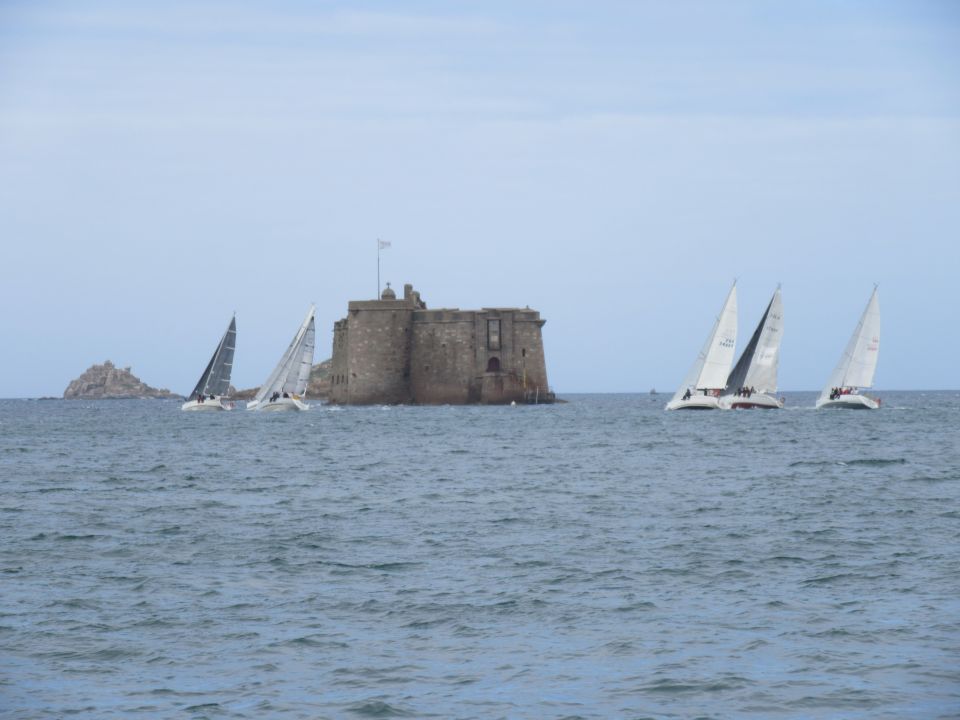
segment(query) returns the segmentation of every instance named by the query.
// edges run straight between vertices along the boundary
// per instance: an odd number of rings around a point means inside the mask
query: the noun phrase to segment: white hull
[[[213,400],[206,400],[202,403],[197,400],[191,400],[184,403],[181,407],[181,411],[199,411],[203,412],[214,411],[224,411],[233,409],[233,402],[224,403],[221,397]]]
[[[710,410],[719,408],[718,397],[711,395],[704,395],[693,395],[689,398],[685,400],[681,399],[669,402],[665,407],[666,410],[678,410],[682,409],[697,410]]]
[[[832,400],[828,398],[817,402],[816,408],[874,409],[878,409],[880,405],[879,401],[864,395],[856,394],[846,394],[838,397]]]
[[[267,412],[304,411],[309,410],[310,406],[299,399],[290,397],[286,398],[281,397],[273,401],[265,400],[260,403],[252,402],[247,405],[248,410],[255,410]]]
[[[783,399],[779,399],[765,393],[753,393],[749,397],[745,396],[728,395],[720,398],[720,405],[721,409],[729,410],[734,409],[779,409],[783,407],[784,403]]]

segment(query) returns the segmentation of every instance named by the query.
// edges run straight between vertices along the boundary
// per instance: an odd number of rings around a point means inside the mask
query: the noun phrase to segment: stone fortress
[[[388,285],[379,300],[349,301],[347,316],[335,323],[328,403],[348,405],[377,404],[474,404],[549,403],[556,399],[548,387],[542,337],[543,321],[538,312],[527,308],[486,308],[466,311],[454,308],[429,309],[410,284],[405,285],[402,299]]]

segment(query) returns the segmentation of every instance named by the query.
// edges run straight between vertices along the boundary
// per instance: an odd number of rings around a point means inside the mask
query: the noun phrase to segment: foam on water
[[[0,533],[0,714],[14,718],[511,717],[765,717],[924,718],[960,715],[960,397],[955,393],[887,393],[882,411],[664,413],[665,396],[574,396],[568,405],[509,408],[317,408],[305,414],[183,414],[175,402],[0,402]],[[788,409],[813,406],[813,393],[788,395]]]

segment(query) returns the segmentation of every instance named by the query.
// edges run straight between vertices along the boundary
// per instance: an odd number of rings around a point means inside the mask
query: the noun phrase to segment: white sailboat
[[[707,339],[697,358],[680,387],[665,407],[666,410],[687,409],[717,409],[719,392],[724,388],[733,360],[737,330],[737,302],[736,283],[734,283]]]
[[[233,409],[233,403],[224,401],[222,396],[229,389],[236,339],[236,328],[235,317],[233,317],[198,382],[185,403],[180,408],[184,411],[220,411]]]
[[[776,409],[783,407],[783,400],[776,397],[780,345],[782,340],[783,316],[781,293],[778,286],[766,310],[750,340],[727,379],[725,389],[719,400],[720,409],[749,409],[753,408]]]
[[[880,327],[880,318],[878,292],[875,287],[860,320],[827,384],[823,389],[816,403],[816,408],[827,407],[833,408],[876,409],[881,405],[879,400],[860,394],[860,390],[872,386],[878,359]]]
[[[247,403],[247,410],[280,411],[308,410],[310,406],[304,402],[305,395],[313,363],[315,339],[315,308],[312,304],[307,315],[280,361],[265,383],[261,386],[254,399]]]

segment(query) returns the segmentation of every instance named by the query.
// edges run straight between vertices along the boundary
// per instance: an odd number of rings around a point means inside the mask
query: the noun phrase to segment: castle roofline
[[[456,307],[444,307],[442,308],[426,308],[416,309],[415,312],[420,313],[442,313],[446,312],[467,313],[481,314],[488,313],[509,313],[521,315],[539,315],[539,311],[527,307],[523,308],[513,307],[485,307],[478,309],[463,309]]]
[[[519,308],[521,307],[483,307],[480,311],[489,312],[532,312],[536,313],[537,311],[529,307]]]
[[[539,317],[539,312],[528,307],[483,307],[479,309],[462,309],[458,307],[428,308],[421,298],[420,293],[414,290],[411,284],[404,284],[403,298],[397,298],[393,290],[388,283],[380,298],[365,300],[354,300],[348,302],[348,312],[353,313],[364,311],[413,311],[419,317],[423,318],[422,313],[435,313],[431,317],[438,317],[447,313],[468,314],[512,314],[517,321],[533,321],[542,322]]]
[[[348,302],[348,310],[387,310],[410,309],[414,308],[414,304],[411,300],[403,299],[395,300],[360,300]]]

